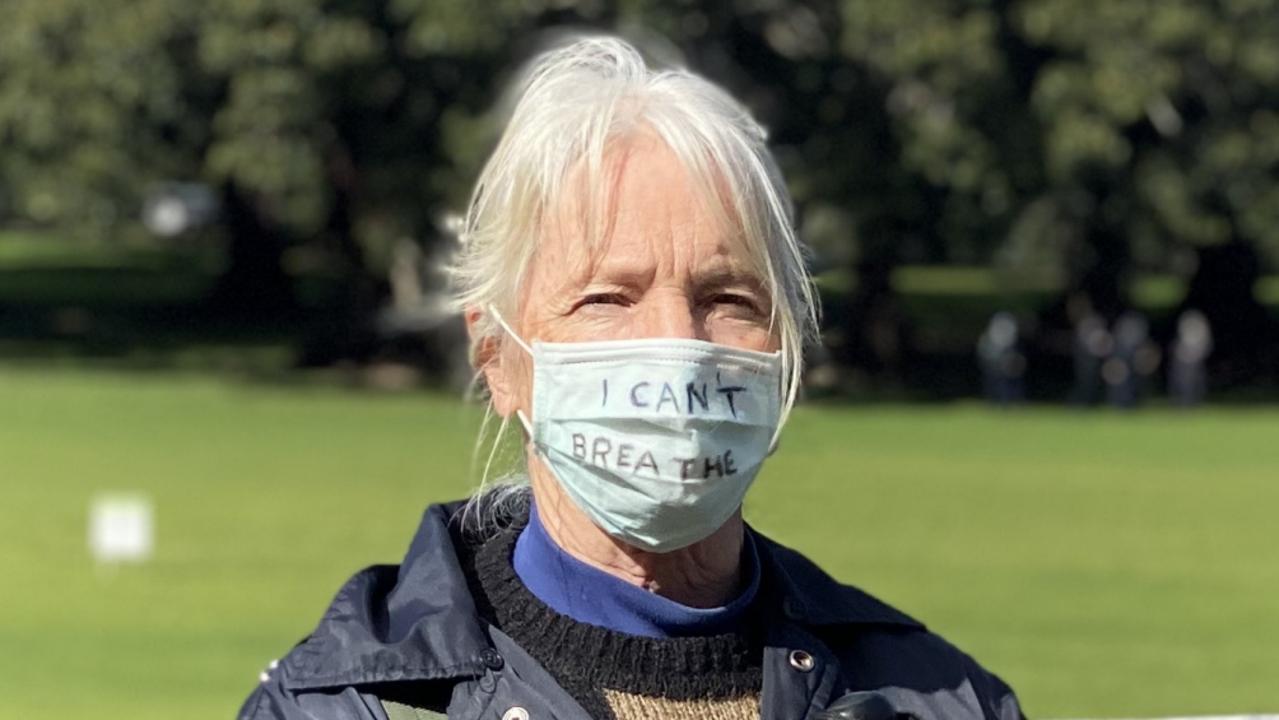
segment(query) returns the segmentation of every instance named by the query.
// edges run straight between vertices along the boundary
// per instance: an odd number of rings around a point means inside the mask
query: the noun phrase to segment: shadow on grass
[[[125,266],[102,266],[91,263],[69,266],[38,263],[33,266],[0,267],[0,359],[21,363],[73,363],[98,364],[120,369],[156,369],[161,368],[254,370],[268,374],[286,371],[292,362],[291,351],[307,334],[310,320],[304,312],[293,311],[247,319],[227,317],[211,308],[205,300],[217,276],[208,266],[177,261],[136,263]]]

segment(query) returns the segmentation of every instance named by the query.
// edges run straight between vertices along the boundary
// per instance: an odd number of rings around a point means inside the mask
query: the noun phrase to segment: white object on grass
[[[138,495],[105,495],[94,498],[90,511],[88,538],[90,550],[95,560],[100,563],[144,562],[152,556],[154,548],[154,518],[153,505],[149,497]]]

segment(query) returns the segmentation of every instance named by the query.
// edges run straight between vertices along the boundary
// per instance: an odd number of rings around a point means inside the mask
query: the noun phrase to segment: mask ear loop
[[[531,356],[533,355],[533,350],[508,324],[502,316],[492,304],[488,304],[487,309],[503,330],[522,348]]]
[[[532,357],[534,354],[532,349],[509,325],[493,305],[489,303],[487,310],[497,322],[504,332]],[[522,410],[517,409],[516,414],[517,418],[525,430],[531,441],[533,436],[533,432],[531,423]]]
[[[768,448],[765,455],[766,458],[771,457],[778,449],[780,442],[781,433],[783,428],[779,425],[775,430],[770,440]],[[778,395],[777,403],[781,404],[784,387],[779,372]],[[779,364],[781,363],[782,354],[782,350],[778,349],[773,354]]]

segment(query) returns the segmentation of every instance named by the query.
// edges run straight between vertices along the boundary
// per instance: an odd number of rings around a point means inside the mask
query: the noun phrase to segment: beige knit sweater
[[[616,720],[758,720],[760,716],[760,698],[758,693],[743,694],[739,696],[719,699],[699,699],[675,700],[604,689],[603,694]]]

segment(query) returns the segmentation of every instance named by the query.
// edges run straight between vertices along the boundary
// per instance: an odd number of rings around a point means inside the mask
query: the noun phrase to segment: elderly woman
[[[526,435],[527,483],[484,491],[468,502],[429,507],[401,566],[369,568],[347,582],[314,632],[268,672],[241,712],[243,718],[387,719],[437,717],[504,720],[563,719],[1018,718],[1021,712],[1008,686],[916,621],[853,587],[841,585],[799,554],[767,539],[742,522],[742,499],[773,448],[797,393],[803,343],[815,328],[815,302],[792,224],[790,202],[760,126],[727,94],[686,70],[652,72],[630,46],[613,39],[589,39],[545,54],[533,64],[504,133],[474,190],[454,271],[475,363],[496,414]]]

